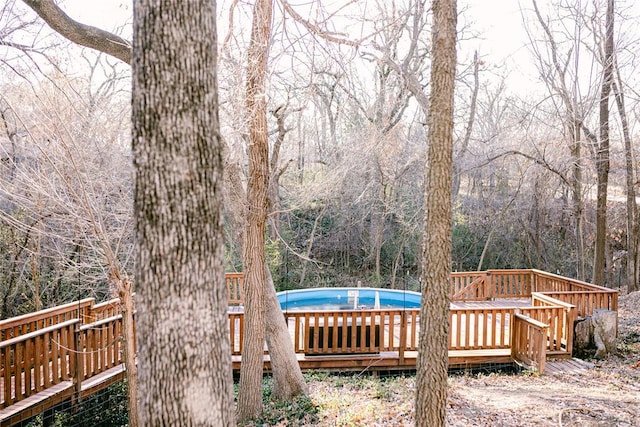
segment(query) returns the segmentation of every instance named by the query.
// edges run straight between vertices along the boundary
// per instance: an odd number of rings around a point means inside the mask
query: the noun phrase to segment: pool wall
[[[400,290],[373,288],[343,287],[336,288],[316,288],[284,291],[277,294],[280,305],[283,311],[306,310],[347,310],[370,309],[412,309],[421,307],[421,294],[417,292]]]

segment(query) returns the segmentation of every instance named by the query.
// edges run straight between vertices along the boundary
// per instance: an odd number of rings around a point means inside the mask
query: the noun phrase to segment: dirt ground
[[[504,375],[491,373],[451,376],[447,412],[447,425],[462,426],[640,426],[640,292],[625,295],[624,289],[619,298],[619,326],[618,353],[604,360],[591,360],[593,368],[578,372],[539,376],[535,374]],[[311,399],[318,409],[318,417],[312,423],[283,421],[277,425],[377,426],[396,426],[413,425],[413,401],[415,386],[413,377],[379,379],[346,377],[328,377],[310,381]]]

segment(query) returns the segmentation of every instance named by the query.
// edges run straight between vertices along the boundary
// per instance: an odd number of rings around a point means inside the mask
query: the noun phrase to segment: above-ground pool
[[[277,294],[280,305],[283,311],[304,310],[347,310],[370,309],[390,309],[419,308],[421,304],[421,294],[417,292],[400,290],[372,288],[344,287],[336,288],[318,288],[284,291]]]

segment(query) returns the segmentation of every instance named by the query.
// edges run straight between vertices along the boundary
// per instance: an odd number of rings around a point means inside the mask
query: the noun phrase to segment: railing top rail
[[[0,321],[0,329],[4,329],[33,321],[36,321],[51,316],[80,308],[90,307],[94,304],[95,298],[86,298],[81,300],[50,308],[31,313],[29,313]]]
[[[79,330],[83,331],[89,329],[101,326],[108,323],[118,320],[122,319],[122,317],[121,313],[117,315],[113,316],[103,319],[87,324],[80,326]]]
[[[576,307],[575,305],[557,299],[549,296],[544,293],[538,292],[532,292],[532,300],[537,299],[542,300],[553,305],[554,306],[558,306],[572,309]],[[575,292],[566,292],[570,294]]]
[[[13,338],[0,342],[0,348],[4,348],[33,338],[68,326],[73,325],[80,322],[80,319],[72,319],[47,327]]]
[[[579,280],[570,278],[552,273],[546,272],[541,270],[533,269],[532,268],[532,272],[537,276],[547,277],[552,278],[559,280],[563,280],[569,282],[596,290],[609,292],[614,293],[618,293],[618,291],[613,289],[602,286],[597,285]]]
[[[531,269],[490,269],[485,271],[489,274],[529,274],[533,272],[533,270]]]
[[[116,305],[120,304],[120,298],[116,298],[118,297],[99,303],[95,304],[93,307],[94,311],[96,309],[99,309],[107,306]]]
[[[228,278],[242,278],[244,275],[244,273],[240,272],[238,273],[225,273],[225,277]]]
[[[545,296],[550,295],[560,295],[583,294],[617,294],[620,292],[617,290],[610,289],[608,290],[589,290],[567,291],[543,291],[538,293],[545,295]]]
[[[514,317],[520,320],[522,320],[530,324],[539,328],[547,328],[550,326],[538,320],[537,320],[521,314],[515,312]]]
[[[486,271],[473,271],[467,272],[458,271],[454,272],[451,272],[451,276],[477,276],[486,275]]]

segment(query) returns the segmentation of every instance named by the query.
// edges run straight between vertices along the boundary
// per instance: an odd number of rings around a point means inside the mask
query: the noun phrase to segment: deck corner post
[[[405,361],[405,350],[406,346],[408,329],[407,326],[407,322],[406,309],[401,311],[400,336],[399,350],[398,354],[399,358],[399,365],[404,367]]]

